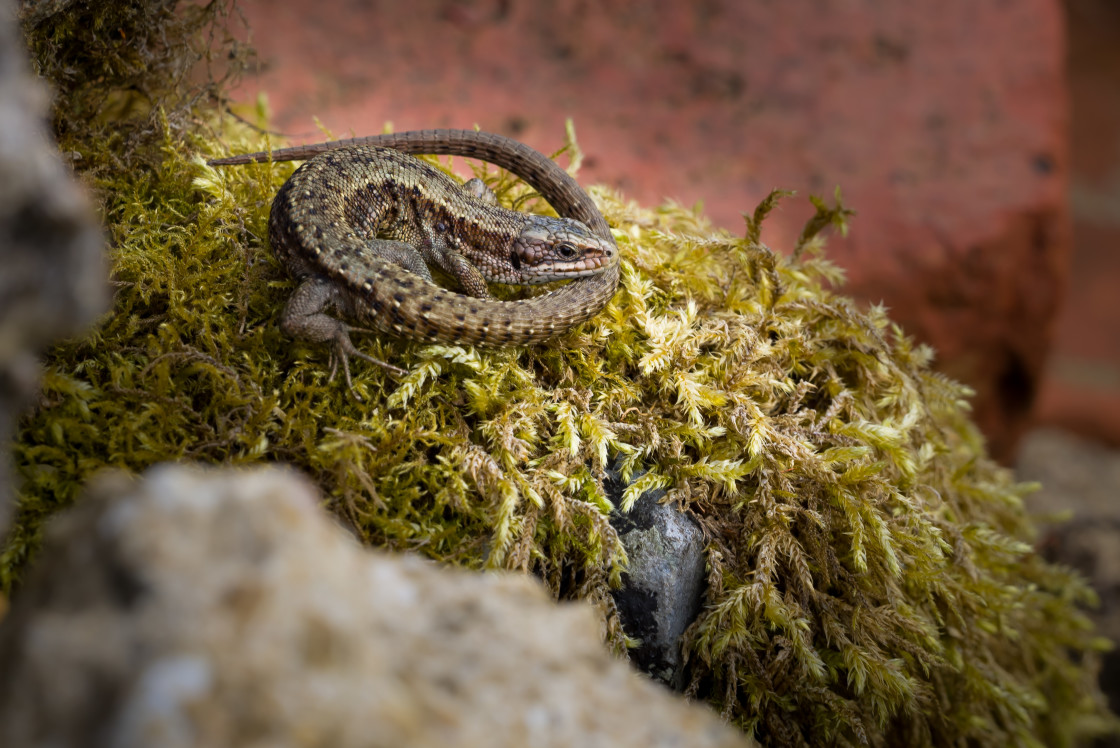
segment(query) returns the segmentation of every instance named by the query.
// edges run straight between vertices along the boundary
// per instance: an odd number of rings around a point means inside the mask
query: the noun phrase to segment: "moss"
[[[620,458],[627,474],[647,471],[623,496],[629,504],[646,488],[661,487],[700,521],[710,539],[706,610],[687,634],[691,691],[767,744],[1066,745],[1110,721],[1094,679],[1099,642],[1080,607],[1093,599],[1081,578],[1036,556],[1021,499],[1028,490],[986,457],[981,437],[968,417],[967,389],[931,371],[929,349],[914,345],[877,307],[865,312],[834,290],[843,274],[821,256],[821,230],[844,227],[848,211],[823,203],[787,256],[759,242],[759,225],[782,195],[771,196],[749,219],[742,238],[712,229],[702,215],[672,204],[649,210],[595,188],[624,256],[621,291],[601,316],[547,345],[511,350],[486,350],[363,337],[364,350],[409,370],[402,379],[355,361],[359,405],[328,374],[326,351],[281,337],[275,319],[293,284],[267,251],[264,238],[270,200],[294,165],[258,165],[214,171],[195,154],[255,150],[269,142],[228,119],[213,137],[214,115],[175,88],[147,111],[115,110],[135,138],[104,137],[104,127],[59,126],[62,150],[78,153],[85,178],[100,197],[111,238],[115,308],[89,336],[60,345],[50,354],[39,405],[24,419],[13,450],[22,482],[18,523],[0,558],[0,583],[16,589],[48,516],[72,503],[89,475],[108,466],[138,471],[160,460],[186,459],[227,464],[285,461],[304,469],[322,486],[326,505],[364,541],[466,567],[515,569],[538,575],[558,598],[584,598],[601,607],[608,641],[624,642],[607,593],[625,561],[601,481],[604,464]],[[529,210],[550,210],[517,181],[485,172],[503,203]],[[80,91],[121,92],[113,82]]]
[[[64,153],[74,159],[78,171],[115,173],[126,168],[149,168],[163,159],[157,148],[162,141],[160,123],[179,133],[198,126],[198,110],[222,101],[225,88],[254,60],[253,51],[229,34],[239,16],[232,0],[185,2],[178,0],[47,0],[21,4],[19,16],[35,73],[47,81],[54,92],[50,123]],[[89,147],[97,147],[97,158],[82,163]],[[67,148],[68,144],[88,147]]]

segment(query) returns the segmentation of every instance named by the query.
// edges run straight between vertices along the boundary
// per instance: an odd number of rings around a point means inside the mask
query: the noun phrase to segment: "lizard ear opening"
[[[516,249],[511,252],[510,259],[514,270],[519,271],[521,270],[521,260]]]

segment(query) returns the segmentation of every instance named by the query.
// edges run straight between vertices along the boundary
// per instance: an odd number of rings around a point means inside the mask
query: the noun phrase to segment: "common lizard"
[[[308,159],[281,188],[272,205],[268,231],[273,251],[300,283],[282,313],[281,328],[290,336],[333,344],[333,355],[342,361],[347,384],[352,389],[348,361],[350,355],[400,371],[355,349],[348,332],[356,329],[326,313],[333,307],[345,316],[385,332],[422,340],[501,346],[535,343],[563,332],[597,314],[612,298],[619,280],[619,253],[606,221],[581,186],[553,161],[527,146],[504,136],[470,130],[445,129],[404,132],[313,144],[210,160],[211,165]],[[560,219],[507,210],[496,205],[491,192],[477,179],[461,186],[430,165],[404,154],[441,154],[477,158],[505,168],[535,188],[558,212]],[[489,296],[484,280],[518,284],[541,283],[573,277],[573,282],[544,295],[518,301],[498,301]],[[438,265],[457,278],[467,295],[450,291],[433,283],[425,260]]]

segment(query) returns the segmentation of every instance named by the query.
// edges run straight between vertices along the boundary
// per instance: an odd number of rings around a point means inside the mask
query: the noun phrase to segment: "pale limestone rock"
[[[162,465],[137,481],[114,475],[98,481],[76,508],[53,521],[37,567],[0,628],[0,745],[136,748],[194,746],[387,746],[738,746],[750,744],[703,707],[685,704],[609,655],[600,643],[595,614],[583,605],[556,606],[530,579],[443,569],[417,558],[391,556],[363,549],[316,507],[317,496],[302,477],[278,468],[234,473]]]
[[[64,165],[48,133],[45,120],[49,99],[41,82],[28,69],[26,48],[16,26],[13,2],[0,0],[0,445],[10,439],[18,417],[39,386],[39,354],[62,337],[73,335],[95,320],[108,304],[108,288],[103,235],[84,192]],[[0,543],[4,538],[11,513],[8,457],[6,445],[0,453]]]

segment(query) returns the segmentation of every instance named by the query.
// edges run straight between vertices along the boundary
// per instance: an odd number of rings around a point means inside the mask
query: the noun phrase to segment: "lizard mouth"
[[[605,253],[596,255],[584,257],[577,260],[545,261],[526,270],[527,280],[533,283],[542,283],[597,275],[608,267],[611,257]]]

